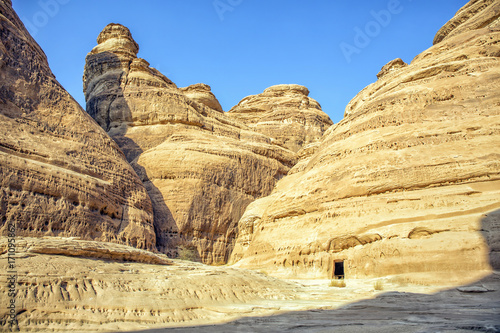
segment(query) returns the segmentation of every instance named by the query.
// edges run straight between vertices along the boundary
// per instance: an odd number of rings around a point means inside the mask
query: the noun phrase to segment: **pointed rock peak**
[[[136,57],[139,50],[139,46],[138,45],[133,38],[131,33],[129,29],[123,25],[114,23],[110,23],[102,30],[97,39],[98,45],[92,51],[92,53],[96,53],[108,51],[118,53],[124,53]]]
[[[294,84],[282,84],[278,85],[275,85],[268,88],[264,90],[264,94],[269,95],[277,96],[286,95],[298,95],[296,94],[307,96],[309,95],[309,90],[305,87],[300,85]]]
[[[377,78],[379,79],[386,75],[399,69],[407,66],[409,65],[402,60],[403,59],[397,58],[393,60],[392,60],[382,67],[381,71],[377,74]]]

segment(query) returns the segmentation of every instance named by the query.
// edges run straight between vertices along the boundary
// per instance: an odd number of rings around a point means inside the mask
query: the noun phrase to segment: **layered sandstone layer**
[[[297,159],[295,152],[276,144],[272,138],[252,130],[249,126],[226,115],[208,85],[198,84],[181,89],[143,60],[137,57],[138,47],[127,28],[118,24],[109,24],[98,36],[98,45],[87,55],[84,77],[84,90],[87,102],[87,111],[119,145],[142,179],[153,202],[158,249],[175,257],[178,246],[195,248],[204,263],[227,262],[237,233],[237,223],[247,205],[257,198],[270,194],[276,182],[286,175]]]
[[[288,85],[282,84],[265,89],[263,93],[246,97],[242,100],[228,112],[228,115],[243,122],[256,131],[264,134],[274,139],[276,143],[293,151],[297,152],[305,146],[311,143],[317,142],[322,136],[325,130],[333,124],[329,117],[323,112],[318,102],[308,96],[310,91],[304,86],[292,84]]]
[[[408,66],[398,60],[385,68],[379,80],[364,89],[347,106],[344,120],[327,130],[321,142],[306,149],[297,165],[279,183],[271,195],[253,202],[247,209],[239,224],[239,235],[231,260],[245,267],[261,267],[279,274],[306,276],[332,276],[335,272],[335,260],[340,269],[342,260],[347,277],[380,276],[404,273],[427,273],[434,278],[457,279],[473,276],[498,261],[498,238],[500,227],[497,213],[500,208],[500,48],[499,2],[474,1],[456,14],[469,19],[451,21],[455,29],[438,43],[415,58]],[[481,10],[466,14],[480,4]]]
[[[404,277],[348,280],[345,288],[329,287],[330,280],[283,281],[258,272],[228,267],[216,267],[185,261],[168,259],[167,256],[116,244],[87,241],[71,238],[18,238],[15,259],[17,275],[15,312],[17,316],[17,324],[10,328],[7,322],[9,307],[0,307],[0,329],[4,331],[39,332],[161,332],[170,330],[184,332],[281,332],[286,329],[295,332],[310,332],[312,328],[328,331],[346,330],[350,332],[380,331],[421,332],[423,328],[429,331],[468,331],[471,326],[476,330],[490,331],[500,324],[498,317],[500,275],[493,274],[470,285],[443,291],[442,286],[408,285]],[[8,281],[11,259],[7,252],[8,238],[0,237],[0,275],[3,281]],[[8,304],[12,298],[9,294],[9,288],[0,288],[0,304]],[[384,290],[373,290],[378,283]],[[454,284],[447,280],[446,285]]]
[[[215,96],[211,91],[211,87],[205,84],[198,83],[200,84],[195,84],[184,88],[180,88],[184,95],[192,100],[205,105],[209,107],[214,110],[218,111],[223,112],[223,110],[219,102]]]
[[[155,249],[152,204],[144,187],[134,171],[127,162],[119,148],[59,84],[49,68],[45,54],[29,34],[12,8],[11,1],[0,1],[0,216],[0,232],[6,234],[8,225],[15,225],[14,229],[18,235],[42,236],[76,236],[91,240],[119,242],[147,249]]]
[[[218,322],[252,314],[266,314],[279,310],[278,304],[294,298],[298,286],[256,272],[225,267],[213,267],[191,262],[168,259],[166,255],[156,255],[149,252],[119,245],[65,238],[18,238],[15,259],[17,276],[15,304],[19,331],[101,332],[127,331],[155,327]],[[2,283],[6,282],[8,267],[7,238],[0,238],[0,263]],[[6,331],[11,331],[5,321],[9,310],[5,305],[0,311],[0,327]],[[0,301],[4,304],[10,304],[9,288],[0,288]]]

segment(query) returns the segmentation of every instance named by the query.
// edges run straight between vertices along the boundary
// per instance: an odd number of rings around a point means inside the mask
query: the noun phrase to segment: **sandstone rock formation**
[[[16,237],[15,257],[19,255],[19,253],[23,253],[28,256],[36,254],[58,255],[72,257],[81,257],[117,261],[122,261],[143,263],[159,265],[168,265],[173,263],[164,255],[158,254],[145,250],[135,248],[119,244],[83,240],[76,237],[52,237],[33,238],[29,237]],[[0,240],[0,254],[7,254],[10,246],[7,238],[3,237]]]
[[[211,91],[211,89],[209,85],[199,83],[180,89],[184,94],[186,96],[190,99],[207,106],[214,110],[218,111],[223,112],[223,110],[219,102],[215,96]]]
[[[409,64],[384,73],[378,81],[365,88],[347,106],[344,119],[326,131],[321,142],[306,149],[302,157],[285,178],[280,181],[271,195],[253,202],[247,209],[239,223],[239,235],[231,260],[244,267],[262,267],[277,274],[307,276],[333,276],[336,263],[344,266],[346,277],[381,276],[393,274],[410,274],[413,278],[456,279],[480,275],[482,270],[488,270],[498,254],[497,236],[500,232],[498,223],[485,223],[492,211],[500,209],[500,93],[499,87],[500,69],[499,49],[500,27],[497,14],[500,5],[499,1],[471,1],[445,26],[448,33],[438,32],[438,43],[418,56]]]
[[[11,1],[1,0],[0,6],[0,232],[6,234],[7,225],[14,224],[18,235],[42,236],[76,236],[86,239],[124,243],[146,249],[155,249],[152,204],[144,187],[134,171],[127,162],[119,148],[58,83],[49,68],[45,54],[29,34],[12,8]]]
[[[324,131],[332,125],[332,120],[322,111],[318,102],[308,96],[310,91],[304,86],[292,84],[290,85],[278,85],[268,88],[261,94],[246,97],[230,110],[228,115],[243,122],[256,131],[264,134],[274,139],[276,143],[293,151],[297,152],[305,146],[318,141],[322,136]]]
[[[395,71],[403,67],[406,67],[407,65],[402,59],[398,58],[391,61],[382,67],[381,71],[377,74],[377,78],[379,79],[383,77],[385,75],[393,71]]]
[[[15,261],[18,273],[17,282],[16,309],[18,325],[21,332],[160,332],[166,329],[183,332],[281,332],[286,329],[295,332],[310,332],[311,328],[329,331],[363,332],[376,330],[381,332],[454,331],[471,330],[492,331],[500,326],[498,316],[500,275],[494,274],[472,284],[435,293],[443,287],[405,284],[404,279],[390,278],[348,280],[346,288],[331,288],[328,280],[283,281],[258,272],[227,267],[213,267],[191,262],[169,259],[164,255],[115,244],[59,238],[19,238]],[[8,270],[6,247],[7,239],[0,237],[0,269],[4,272]],[[5,321],[8,311],[7,305],[0,308],[0,331],[11,331]],[[0,289],[0,304],[9,304],[8,287]],[[374,282],[381,282],[384,291],[373,290]],[[164,259],[168,265],[151,264]],[[83,248],[90,253],[81,255]]]
[[[257,272],[226,267],[212,267],[197,263],[169,259],[164,255],[157,255],[125,246],[53,237],[48,239],[19,237],[15,260],[18,277],[17,281],[16,310],[20,331],[59,331],[68,332],[129,331],[133,329],[143,329],[156,325],[181,325],[187,323],[216,322],[253,314],[265,314],[278,309],[273,303],[284,303],[288,299],[293,299],[297,289],[296,284],[278,280]],[[6,249],[7,240],[4,236],[0,241],[0,269],[5,273],[8,269]],[[7,316],[7,306],[0,308],[0,330],[10,331],[4,320]],[[8,288],[4,287],[5,279],[0,290],[0,303],[9,304]],[[81,254],[82,250],[87,250],[88,254]]]
[[[153,203],[158,249],[175,257],[177,246],[195,247],[204,263],[224,262],[229,258],[237,231],[237,223],[247,205],[257,198],[270,194],[276,182],[286,175],[297,159],[296,153],[278,145],[273,138],[257,132],[238,120],[226,115],[207,85],[199,84],[180,89],[166,77],[148,65],[146,61],[137,57],[138,47],[128,29],[118,24],[109,24],[98,36],[98,45],[87,55],[84,77],[84,88],[87,104],[87,111],[119,145],[145,184]],[[314,128],[315,124],[308,124],[313,135],[309,141],[319,137],[324,127]],[[321,114],[316,102],[314,114]],[[312,102],[303,95],[297,99]]]
[[[468,31],[497,26],[500,15],[500,11],[498,1],[494,0],[474,0],[470,1],[458,11],[454,17],[449,21],[439,30],[434,39],[434,44],[436,44],[444,40],[444,39],[452,37]]]

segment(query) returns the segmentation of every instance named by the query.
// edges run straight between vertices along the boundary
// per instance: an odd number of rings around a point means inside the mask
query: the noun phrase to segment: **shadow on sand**
[[[500,332],[500,241],[500,210],[486,214],[482,221],[482,234],[490,247],[489,260],[494,272],[488,276],[466,287],[478,287],[476,288],[454,288],[429,295],[423,294],[396,292],[383,293],[375,298],[360,301],[332,310],[314,310],[289,312],[263,317],[247,317],[223,324],[143,330],[136,333],[189,332],[225,332],[229,333],[258,332],[379,332]]]

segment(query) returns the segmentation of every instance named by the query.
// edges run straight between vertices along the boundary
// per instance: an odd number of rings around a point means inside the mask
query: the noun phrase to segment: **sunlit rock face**
[[[211,87],[205,84],[199,83],[198,84],[194,84],[184,88],[180,88],[184,95],[197,102],[205,105],[216,111],[223,112],[223,110],[219,102],[215,96],[211,91]]]
[[[319,143],[311,146],[302,153],[302,157],[285,178],[280,181],[271,195],[252,202],[239,222],[239,234],[231,261],[245,267],[265,267],[285,275],[332,277],[334,273],[334,261],[344,261],[345,274],[350,277],[379,276],[406,273],[418,278],[419,274],[435,280],[455,279],[459,280],[489,269],[498,251],[498,223],[492,217],[500,208],[500,48],[499,1],[471,1],[438,33],[435,45],[419,55],[408,65],[396,60],[384,68],[378,80],[361,91],[347,106],[344,119],[327,130]]]
[[[56,80],[49,67],[44,53],[27,31],[13,9],[10,1],[0,1],[0,228],[2,235],[7,234],[7,226],[15,224],[16,235],[43,236],[76,236],[84,239],[123,243],[145,249],[155,249],[156,239],[153,227],[153,211],[150,199],[142,183],[123,155],[118,146],[87,114]]]
[[[325,130],[333,124],[329,117],[323,112],[318,102],[308,96],[310,91],[304,86],[292,84],[287,85],[283,84],[270,87],[265,89],[263,93],[246,97],[230,110],[228,115],[243,122],[256,131],[264,134],[274,139],[274,142],[291,150],[297,152],[309,144],[317,142],[322,136]]]
[[[247,205],[256,199],[270,194],[276,182],[285,176],[298,159],[295,152],[276,143],[273,138],[254,130],[245,123],[226,115],[208,85],[200,84],[179,88],[145,61],[137,57],[138,47],[127,28],[117,24],[110,24],[98,35],[98,44],[87,56],[83,80],[88,112],[118,144],[143,181],[153,202],[158,249],[175,257],[178,246],[196,249],[199,257],[204,263],[219,263],[227,261],[231,252],[237,232],[237,223]]]

